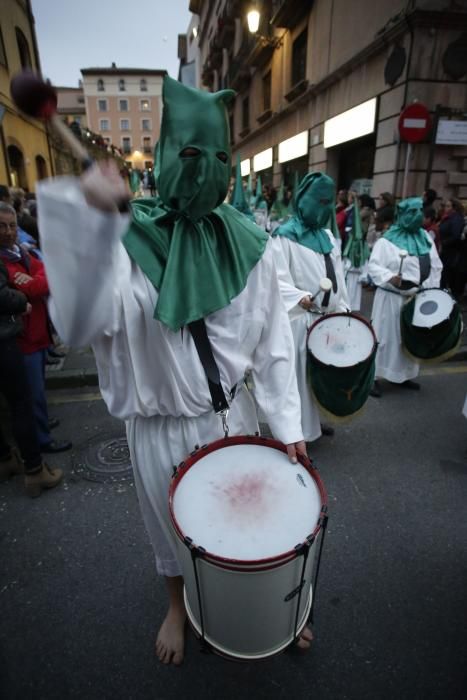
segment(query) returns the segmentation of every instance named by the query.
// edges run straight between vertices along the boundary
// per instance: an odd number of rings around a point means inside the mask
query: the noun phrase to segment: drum
[[[243,660],[261,659],[279,653],[294,641],[309,619],[327,517],[326,493],[321,481],[308,459],[300,457],[297,465],[290,462],[284,445],[274,440],[252,436],[242,436],[222,439],[205,446],[191,454],[177,469],[170,487],[169,508],[184,578],[184,598],[189,621],[202,642],[215,651],[232,658]]]
[[[377,341],[372,327],[364,318],[352,313],[335,313],[326,315],[315,321],[308,331],[307,346],[307,372],[310,389],[319,405],[332,417],[344,418],[352,416],[364,406],[374,382]]]
[[[462,333],[462,315],[456,302],[447,291],[436,288],[422,290],[410,298],[403,306],[401,310],[401,336],[404,349],[412,357],[418,361],[431,361],[445,359],[455,353],[461,341]]]

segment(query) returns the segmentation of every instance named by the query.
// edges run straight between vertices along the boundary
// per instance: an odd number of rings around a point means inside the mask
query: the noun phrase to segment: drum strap
[[[430,254],[426,252],[426,254],[419,256],[420,274],[420,285],[428,278],[431,272],[431,263]]]
[[[326,272],[326,276],[331,280],[332,284],[332,291],[336,294],[338,288],[336,275],[330,253],[324,254]],[[323,307],[327,307],[329,306],[331,291],[329,291],[324,294],[323,300],[321,306]]]
[[[201,318],[188,324],[189,329],[193,338],[199,357],[207,378],[213,406],[215,413],[229,410],[229,405],[226,399],[220,380],[220,373],[213,354],[204,319]]]

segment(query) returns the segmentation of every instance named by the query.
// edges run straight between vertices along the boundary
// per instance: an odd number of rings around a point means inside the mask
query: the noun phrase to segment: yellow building
[[[29,118],[20,113],[12,101],[9,88],[11,77],[26,67],[40,72],[40,65],[30,0],[1,0],[2,10],[0,17],[0,184],[22,187],[33,192],[37,180],[54,174],[52,159],[46,127],[40,121]]]

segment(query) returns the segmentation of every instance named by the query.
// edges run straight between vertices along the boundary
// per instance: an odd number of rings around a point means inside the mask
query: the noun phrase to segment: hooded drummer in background
[[[66,342],[74,346],[93,345],[102,395],[111,414],[124,420],[142,515],[155,552],[157,573],[166,577],[169,599],[169,610],[157,637],[156,654],[163,663],[182,663],[186,615],[183,602],[183,582],[169,519],[168,490],[174,464],[178,464],[196,447],[223,437],[222,421],[214,412],[206,376],[187,324],[203,318],[226,396],[236,395],[231,404],[229,426],[231,435],[251,433],[258,429],[255,407],[242,381],[247,371],[253,375],[256,401],[265,415],[274,436],[286,445],[291,461],[296,461],[296,451],[306,454],[300,419],[300,403],[293,361],[293,341],[286,312],[282,304],[269,237],[235,209],[224,203],[230,179],[231,157],[226,104],[235,94],[228,90],[213,94],[188,88],[166,77],[163,89],[163,115],[156,170],[159,199],[132,200],[131,215],[118,213],[118,206],[129,194],[114,164],[94,165],[80,178],[58,178],[41,183],[38,192],[42,245],[51,293],[51,315],[59,333]],[[306,627],[298,644],[304,648],[310,647],[311,631]]]
[[[376,358],[376,376],[409,389],[416,390],[420,388],[419,383],[414,381],[419,372],[419,363],[404,353],[402,345],[400,320],[403,303],[420,288],[438,288],[441,280],[442,263],[430,236],[422,227],[423,219],[422,198],[413,197],[398,202],[395,222],[375,244],[368,265],[368,273],[377,288],[375,295],[372,316],[372,323],[379,343]],[[381,397],[381,385],[377,380],[371,394],[376,397]]]
[[[295,199],[296,215],[273,232],[273,242],[276,265],[282,297],[290,319],[295,349],[295,362],[302,407],[302,424],[305,440],[312,442],[323,434],[332,434],[332,428],[321,425],[318,407],[311,394],[307,379],[307,339],[308,329],[319,316],[314,314],[348,311],[349,304],[339,243],[326,226],[330,220],[335,199],[335,187],[333,179],[321,172],[310,172],[301,180]],[[325,295],[320,288],[320,282],[324,277],[332,281],[332,289]]]

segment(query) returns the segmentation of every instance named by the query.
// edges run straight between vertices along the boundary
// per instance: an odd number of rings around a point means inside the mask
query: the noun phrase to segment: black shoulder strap
[[[332,284],[332,290],[336,293],[338,288],[336,275],[330,253],[326,253],[328,254],[324,254],[326,273],[327,277],[331,280]],[[329,291],[324,294],[322,305],[324,307],[328,307],[330,299],[331,291]]]
[[[229,407],[220,380],[219,370],[215,360],[209,340],[204,320],[202,318],[187,324],[193,338],[199,357],[206,375],[214,409],[216,413],[227,410]]]

